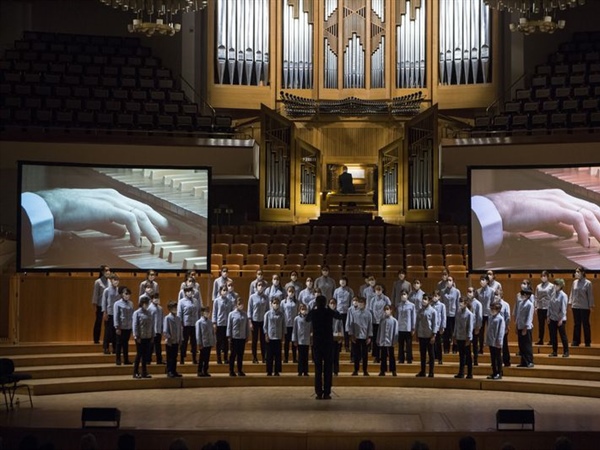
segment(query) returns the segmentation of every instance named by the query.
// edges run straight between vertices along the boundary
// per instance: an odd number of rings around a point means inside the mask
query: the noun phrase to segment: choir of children
[[[457,378],[473,379],[473,366],[478,366],[478,356],[483,353],[483,343],[489,348],[492,373],[486,378],[497,381],[503,377],[503,366],[510,366],[508,343],[509,327],[513,321],[518,337],[520,367],[533,368],[532,332],[534,311],[538,313],[538,325],[548,323],[552,348],[551,357],[557,357],[557,333],[561,337],[564,358],[569,356],[569,346],[565,330],[567,316],[568,296],[563,292],[565,281],[559,278],[550,284],[548,271],[543,272],[536,294],[543,299],[534,296],[529,282],[522,284],[511,316],[511,307],[503,298],[501,286],[490,273],[480,278],[480,288],[468,287],[463,297],[447,271],[431,296],[422,291],[419,279],[408,283],[404,270],[399,271],[391,299],[384,294],[384,288],[371,276],[365,276],[366,283],[358,290],[364,294],[356,296],[344,276],[337,287],[326,266],[315,282],[309,277],[301,284],[295,271],[290,274],[290,281],[282,286],[278,275],[273,276],[269,288],[260,270],[251,285],[247,308],[235,290],[227,268],[223,267],[213,286],[211,315],[209,305],[203,306],[199,286],[193,273],[187,273],[177,300],[168,302],[168,314],[164,317],[155,270],[149,272],[139,288],[140,296],[135,310],[130,288],[119,286],[119,277],[107,270],[102,293],[97,280],[94,289],[94,297],[105,322],[104,352],[108,354],[112,343],[117,365],[129,364],[128,343],[132,334],[137,348],[134,366],[134,378],[151,378],[147,369],[154,353],[157,364],[163,364],[162,343],[164,338],[166,357],[165,372],[169,378],[182,377],[177,370],[177,356],[184,365],[189,342],[198,377],[209,377],[210,350],[216,346],[216,362],[229,364],[229,376],[244,376],[243,363],[246,344],[251,337],[253,362],[258,363],[258,344],[260,340],[261,356],[268,376],[279,376],[283,370],[282,362],[289,363],[290,348],[298,376],[308,376],[312,327],[306,316],[314,306],[316,296],[325,291],[328,295],[328,305],[340,318],[333,322],[333,374],[340,374],[340,352],[345,349],[354,365],[353,376],[357,376],[362,364],[362,374],[368,377],[369,349],[380,368],[379,375],[384,377],[388,371],[397,376],[395,345],[398,344],[398,364],[413,363],[413,335],[417,337],[420,359],[420,370],[416,377],[434,377],[434,360],[442,365],[442,354],[457,350],[459,357]],[[96,329],[94,339],[99,339]]]

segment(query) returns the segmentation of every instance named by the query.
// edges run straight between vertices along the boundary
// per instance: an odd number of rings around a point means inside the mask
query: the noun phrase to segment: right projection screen
[[[471,207],[469,258],[469,269],[475,272],[488,270],[507,271],[536,271],[541,270],[570,271],[581,265],[589,271],[600,271],[600,165],[579,165],[575,166],[501,167],[485,166],[468,168],[470,192],[469,199]]]

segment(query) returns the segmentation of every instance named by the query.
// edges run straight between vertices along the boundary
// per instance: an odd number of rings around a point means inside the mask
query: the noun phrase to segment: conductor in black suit
[[[343,194],[350,194],[355,193],[355,189],[353,183],[353,177],[351,173],[348,173],[348,168],[344,164],[342,174],[339,175],[338,179],[340,192]]]
[[[306,320],[312,323],[313,333],[313,350],[315,366],[315,391],[317,400],[324,399],[331,399],[331,395],[333,364],[333,348],[334,344],[333,329],[333,319],[342,319],[341,314],[336,310],[331,309],[327,307],[327,300],[325,296],[320,295],[316,297],[315,306],[308,314]]]

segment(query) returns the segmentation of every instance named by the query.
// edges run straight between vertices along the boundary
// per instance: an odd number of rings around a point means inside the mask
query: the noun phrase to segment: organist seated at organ
[[[62,233],[89,229],[117,237],[123,237],[128,231],[130,244],[135,247],[141,247],[143,235],[152,243],[162,242],[161,234],[177,234],[179,230],[162,215],[149,206],[125,196],[114,189],[68,189],[60,188],[35,192],[24,192],[21,197],[22,250],[23,261],[29,264],[49,250],[56,236]]]

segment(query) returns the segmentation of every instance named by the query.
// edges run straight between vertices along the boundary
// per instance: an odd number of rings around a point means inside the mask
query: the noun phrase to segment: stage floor
[[[116,407],[122,411],[121,430],[186,430],[220,432],[270,432],[275,430],[296,433],[318,432],[361,433],[366,437],[379,433],[482,432],[496,431],[495,413],[499,409],[531,409],[535,410],[535,431],[600,432],[600,399],[557,395],[444,389],[334,387],[332,400],[315,401],[312,389],[305,387],[231,387],[227,388],[157,389],[39,396],[33,398],[35,408],[30,408],[27,397],[21,394],[18,410],[0,413],[0,427],[81,428],[81,407]]]

